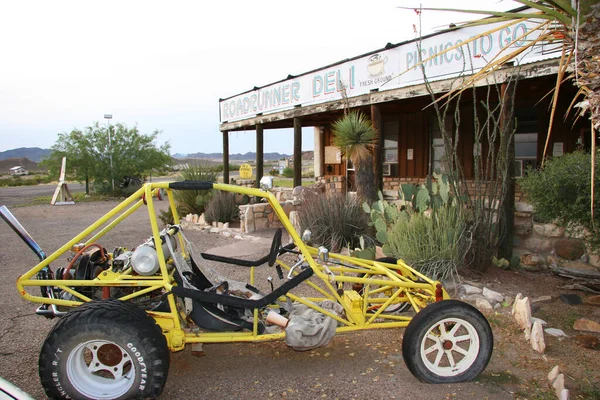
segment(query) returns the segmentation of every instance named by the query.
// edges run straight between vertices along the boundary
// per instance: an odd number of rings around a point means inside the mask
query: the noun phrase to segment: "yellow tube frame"
[[[355,258],[331,253],[326,267],[317,258],[317,249],[304,244],[279,203],[271,193],[257,189],[214,183],[213,189],[251,196],[265,198],[287,231],[304,259],[314,271],[313,277],[304,283],[322,296],[317,298],[300,297],[291,293],[286,294],[291,300],[304,304],[337,320],[338,324],[337,333],[368,329],[406,327],[412,317],[384,314],[387,306],[408,301],[416,312],[429,303],[438,300],[441,289],[444,300],[450,297],[438,282],[430,279],[410,267],[402,260],[392,264]],[[75,307],[92,300],[77,291],[76,287],[126,287],[139,289],[118,299],[125,301],[156,291],[166,292],[170,312],[148,312],[160,326],[172,351],[182,350],[189,343],[256,342],[282,339],[286,333],[258,334],[259,309],[253,310],[253,330],[246,332],[190,332],[177,306],[175,297],[170,291],[175,282],[164,260],[162,246],[156,246],[161,269],[155,276],[142,277],[132,275],[131,268],[118,274],[107,269],[94,280],[38,280],[33,277],[79,243],[94,243],[139,208],[146,204],[151,226],[152,236],[156,244],[161,242],[153,196],[157,196],[160,189],[166,192],[175,225],[180,223],[173,194],[168,182],[146,184],[67,243],[17,279],[17,290],[27,301],[66,307]],[[27,289],[42,286],[56,287],[73,295],[77,300],[47,298],[29,293]],[[321,308],[314,301],[331,300],[344,306],[345,315],[341,316]],[[363,288],[361,296],[353,289],[337,291],[346,283]],[[277,263],[288,271],[292,268],[278,258]],[[254,266],[250,270],[249,282],[254,285]],[[179,248],[183,249],[183,238],[178,234]]]

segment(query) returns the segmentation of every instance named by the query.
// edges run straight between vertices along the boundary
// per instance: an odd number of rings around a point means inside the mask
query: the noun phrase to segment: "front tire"
[[[403,358],[411,373],[419,380],[428,383],[453,383],[470,381],[476,378],[485,368],[490,360],[493,348],[493,337],[490,325],[484,316],[474,307],[466,303],[455,300],[444,300],[430,305],[421,310],[411,321],[405,332],[402,345]]]
[[[155,321],[136,305],[112,299],[87,303],[78,307],[63,317],[49,334],[43,345],[39,360],[39,372],[42,385],[49,398],[101,399],[155,398],[161,393],[167,378],[169,367],[169,352],[165,338]]]

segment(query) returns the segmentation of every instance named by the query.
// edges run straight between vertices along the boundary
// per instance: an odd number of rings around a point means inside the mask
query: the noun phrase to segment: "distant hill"
[[[180,153],[175,155],[176,158],[197,159],[215,159],[222,160],[224,154],[220,153],[193,153],[183,157]],[[249,152],[244,154],[229,154],[229,161],[251,161],[256,159],[256,153],[253,152]],[[290,155],[283,154],[277,153],[264,153],[264,160],[268,161],[272,161],[290,157]]]
[[[313,160],[314,158],[314,151],[304,151],[303,153],[302,151],[301,158],[304,160]]]
[[[49,156],[52,150],[39,148],[38,147],[28,148],[23,147],[23,148],[12,149],[0,153],[0,160],[5,160],[15,158],[25,158],[34,162],[38,163],[43,159]]]

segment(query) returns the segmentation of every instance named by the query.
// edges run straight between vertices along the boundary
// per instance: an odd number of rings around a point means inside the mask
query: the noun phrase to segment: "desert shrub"
[[[200,215],[204,212],[205,208],[209,201],[211,196],[211,190],[178,190],[173,193],[182,217],[190,213]],[[202,165],[197,164],[195,165],[191,165],[181,171],[181,180],[190,180],[215,182],[218,174],[207,164]]]
[[[399,193],[403,206],[401,208],[384,200],[381,192],[378,193],[378,200],[370,204],[363,204],[363,208],[369,215],[371,223],[376,228],[376,238],[383,246],[383,252],[388,256],[404,260],[415,269],[434,279],[444,279],[455,275],[459,267],[468,265],[471,247],[473,243],[472,236],[465,212],[451,192],[447,177],[443,175],[435,174],[428,179],[425,185],[402,184]]]
[[[584,239],[596,253],[600,252],[600,230],[597,226],[600,222],[600,198],[597,194],[600,190],[600,180],[597,174],[595,178],[594,187],[596,195],[594,199],[594,207],[596,211],[593,220],[591,213],[591,155],[580,150],[547,160],[543,169],[528,170],[527,175],[520,180],[519,184],[524,191],[527,199],[534,207],[536,220],[545,221],[554,221],[566,227],[569,232],[584,235]],[[600,165],[598,157],[596,157],[596,171]]]
[[[162,222],[163,227],[167,225],[173,225],[174,223],[174,218],[170,208],[164,210],[160,210],[158,214],[157,215],[158,219]]]
[[[294,174],[294,172],[292,168],[286,167],[283,170],[281,175],[284,177],[289,178],[293,178]]]
[[[278,176],[279,174],[279,170],[274,168],[269,171],[269,175],[274,176]]]
[[[360,235],[367,235],[370,230],[368,225],[369,219],[362,209],[359,200],[341,193],[331,194],[323,194],[306,191],[304,201],[298,212],[299,220],[302,230],[309,229],[312,233],[313,244],[317,246],[324,246],[335,252],[339,251],[344,247],[356,248],[359,244]]]
[[[386,255],[405,260],[411,266],[430,278],[439,280],[449,278],[457,273],[457,269],[465,264],[465,259],[471,240],[466,221],[459,207],[455,206],[443,206],[429,212],[403,211],[398,214],[398,218],[387,235],[387,241],[384,245],[383,250]]]
[[[218,222],[230,222],[239,217],[239,209],[235,202],[235,195],[231,193],[219,191],[215,191],[207,205],[204,214],[204,218],[207,223]]]

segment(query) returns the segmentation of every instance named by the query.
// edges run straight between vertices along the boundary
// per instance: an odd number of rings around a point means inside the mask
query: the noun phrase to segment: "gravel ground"
[[[339,335],[325,348],[308,352],[294,352],[282,342],[254,344],[215,344],[203,346],[207,356],[198,358],[192,356],[189,349],[172,354],[170,376],[161,398],[194,399],[201,397],[215,399],[245,398],[250,399],[278,398],[403,399],[502,399],[515,398],[507,390],[486,381],[451,385],[427,385],[419,382],[409,373],[402,360],[401,350],[402,330],[378,330]],[[37,367],[39,349],[55,322],[35,315],[36,305],[25,301],[18,295],[14,285],[16,278],[37,263],[36,257],[5,223],[0,220],[0,264],[5,277],[0,282],[4,298],[0,305],[0,376],[16,384],[36,398],[45,398],[39,381]],[[114,206],[115,202],[81,203],[72,206],[54,207],[48,205],[17,208],[11,210],[48,254],[58,248]],[[116,246],[134,247],[142,242],[151,234],[146,212],[140,209],[99,242],[110,250]],[[186,234],[203,251],[236,242],[218,235],[190,230]],[[240,267],[220,268],[221,273],[239,280],[245,280],[249,270]],[[270,240],[256,241],[256,254],[246,256],[251,259],[267,254]],[[266,277],[275,272],[265,267],[256,272],[258,285],[266,289]],[[493,359],[486,374],[505,366],[494,366]],[[53,268],[65,266],[55,262]]]

